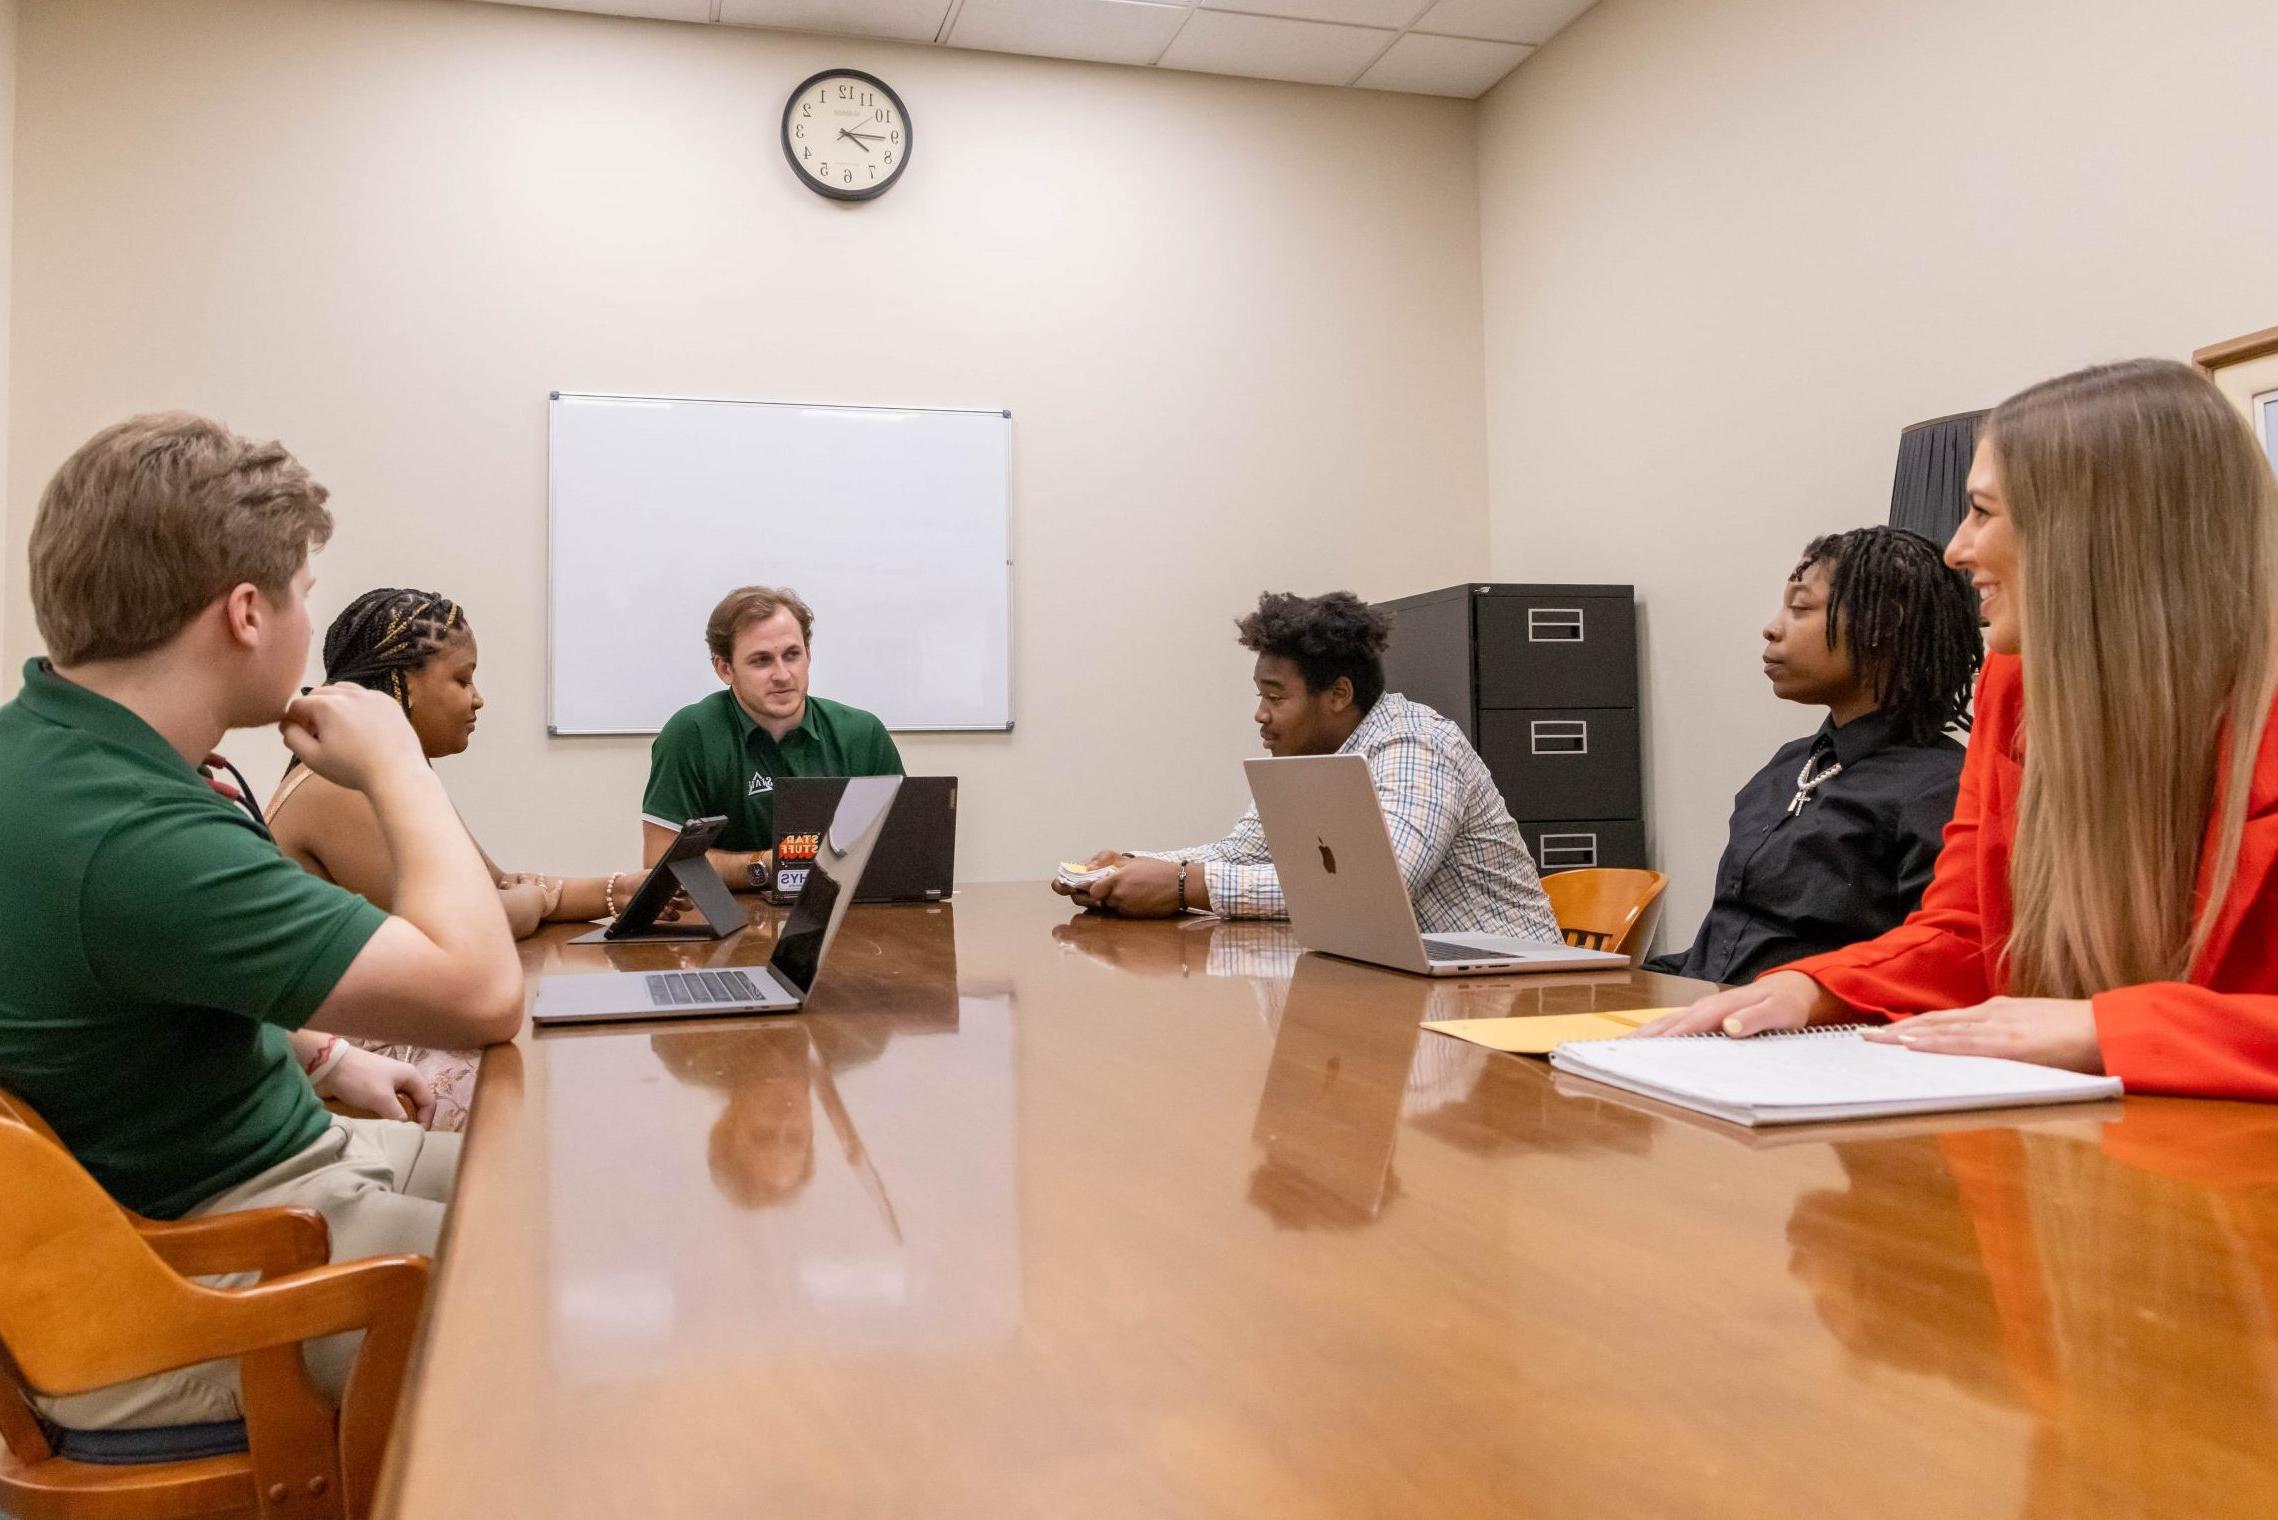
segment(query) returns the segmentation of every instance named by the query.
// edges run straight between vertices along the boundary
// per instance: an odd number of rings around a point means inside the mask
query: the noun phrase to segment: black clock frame
[[[797,86],[786,101],[778,135],[784,156],[796,179],[815,193],[838,201],[861,202],[883,195],[906,172],[914,149],[914,121],[898,93],[873,74],[849,68],[829,68],[814,74]],[[902,129],[901,161],[881,184],[846,190],[819,182],[802,169],[791,147],[792,109],[798,105],[806,90],[827,79],[856,79],[876,88],[888,100],[899,117]]]

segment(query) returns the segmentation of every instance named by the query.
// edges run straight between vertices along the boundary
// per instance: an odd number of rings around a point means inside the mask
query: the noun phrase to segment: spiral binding
[[[1751,1040],[1781,1040],[1829,1038],[1861,1033],[1874,1026],[1862,1023],[1849,1023],[1840,1025],[1809,1027],[1803,1029],[1772,1032],[1744,1037]],[[1720,1031],[1708,1031],[1689,1035],[1672,1037],[1680,1039],[1733,1039]]]
[[[1772,1032],[1744,1037],[1748,1042],[1830,1038],[1859,1034],[1880,1026],[1855,1022],[1840,1025],[1809,1027],[1803,1029]],[[1672,1041],[1703,1040],[1734,1040],[1721,1031],[1704,1031],[1686,1035],[1654,1037]],[[1628,1043],[1632,1036],[1616,1036],[1592,1040],[1567,1041],[1566,1044],[1603,1043]]]

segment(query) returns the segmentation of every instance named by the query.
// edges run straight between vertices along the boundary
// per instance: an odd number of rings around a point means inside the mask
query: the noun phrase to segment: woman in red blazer
[[[2133,1091],[2278,1100],[2278,724],[2278,483],[2244,420],[2195,369],[2141,360],[2067,375],[2013,396],[1991,414],[1969,477],[1970,508],[1946,555],[1979,589],[1989,651],[1953,820],[1920,910],[1880,938],[1791,964],[1648,1025],[1640,1034],[1751,1033],[1872,1017],[1892,1021],[1868,1037],[1925,1051],[1991,1055],[2116,1075]]]

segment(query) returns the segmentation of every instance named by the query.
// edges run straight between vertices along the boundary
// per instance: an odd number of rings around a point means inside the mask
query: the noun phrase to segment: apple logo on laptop
[[[1326,842],[1317,837],[1317,845],[1321,855],[1323,868],[1327,874],[1336,875],[1337,867],[1333,852]]]

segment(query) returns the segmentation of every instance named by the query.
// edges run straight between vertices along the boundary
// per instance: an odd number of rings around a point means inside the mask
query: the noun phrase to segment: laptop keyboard
[[[660,1008],[676,1006],[704,1006],[732,1003],[759,1003],[769,1000],[761,988],[744,972],[731,970],[650,974],[644,977],[653,1006]]]
[[[1514,953],[1456,945],[1425,937],[1424,944],[1427,960],[1434,963],[1451,963],[1469,961],[1486,961],[1522,958]]]

